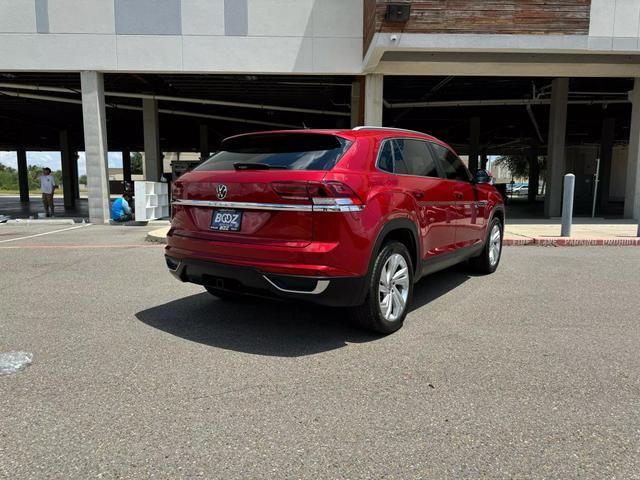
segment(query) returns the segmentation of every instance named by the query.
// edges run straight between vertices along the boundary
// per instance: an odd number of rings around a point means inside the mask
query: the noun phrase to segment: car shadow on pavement
[[[218,348],[267,356],[298,357],[338,349],[350,343],[362,343],[375,340],[382,337],[358,329],[349,322],[348,312],[343,309],[323,307],[309,304],[287,303],[257,298],[249,298],[238,301],[227,301],[219,300],[205,292],[172,301],[137,313],[136,317],[146,324],[181,338]]]
[[[478,274],[472,271],[470,267],[466,262],[462,263],[449,268],[424,277],[414,286],[413,299],[412,303],[410,307],[410,312],[419,309],[434,300],[445,295]]]
[[[181,338],[218,348],[247,353],[270,356],[297,357],[338,349],[352,343],[363,343],[381,339],[380,335],[370,333],[353,326],[346,309],[324,307],[301,303],[288,303],[250,297],[239,301],[225,301],[216,299],[207,293],[201,293],[175,300],[137,313],[136,317],[145,324]],[[415,286],[411,311],[418,309],[453,290],[471,277],[468,267],[461,265],[428,276]]]

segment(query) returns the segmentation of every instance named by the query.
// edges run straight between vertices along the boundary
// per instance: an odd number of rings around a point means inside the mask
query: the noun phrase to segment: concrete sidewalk
[[[560,220],[553,219],[547,220],[533,219],[531,220],[516,220],[512,223],[506,222],[504,246],[640,246],[640,239],[637,235],[639,225],[628,220],[607,220],[577,219],[572,228],[572,237],[560,237]],[[149,232],[146,239],[151,242],[166,243],[166,237],[169,227],[164,227]]]
[[[517,246],[531,245],[542,246],[640,246],[640,239],[637,235],[638,231],[638,224],[630,220],[575,219],[571,231],[571,237],[560,237],[561,223],[560,219],[533,219],[531,220],[516,220],[512,223],[508,222],[505,228],[504,245]]]

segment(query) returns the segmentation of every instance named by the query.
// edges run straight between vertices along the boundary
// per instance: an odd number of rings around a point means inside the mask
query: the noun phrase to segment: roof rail
[[[400,128],[388,127],[366,126],[358,126],[353,128],[353,130],[380,130],[393,131],[413,133],[424,135],[426,133],[413,130],[406,129]]]

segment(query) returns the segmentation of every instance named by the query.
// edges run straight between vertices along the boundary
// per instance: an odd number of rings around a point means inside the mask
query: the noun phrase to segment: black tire
[[[359,326],[367,330],[382,334],[390,334],[401,328],[408,312],[411,303],[413,291],[413,267],[411,257],[407,248],[403,243],[392,241],[383,245],[375,260],[368,283],[368,290],[366,298],[363,304],[352,308],[352,316]],[[382,273],[388,260],[395,254],[401,255],[406,263],[407,269],[408,284],[406,288],[406,297],[403,312],[391,321],[386,318],[381,307],[381,297],[380,286]]]
[[[205,286],[206,291],[213,296],[226,301],[237,301],[242,300],[245,296],[240,293],[232,292],[225,290],[218,289],[214,287]]]
[[[499,218],[493,218],[487,230],[487,235],[484,247],[480,255],[470,259],[470,263],[473,269],[478,272],[484,274],[490,274],[496,271],[500,261],[502,251],[503,235],[503,225]],[[491,258],[492,234],[497,227],[500,235],[499,242],[499,250],[497,254],[497,258],[492,263]]]

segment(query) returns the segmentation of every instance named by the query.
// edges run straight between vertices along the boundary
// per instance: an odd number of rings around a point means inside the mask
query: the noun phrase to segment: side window
[[[382,170],[390,173],[394,172],[393,166],[393,162],[392,145],[390,141],[385,141],[380,152],[378,160],[378,167]]]
[[[425,141],[410,139],[397,139],[393,141],[394,147],[394,166],[395,173],[399,173],[419,176],[438,177],[437,167],[431,151]]]
[[[411,173],[408,165],[405,159],[404,151],[404,145],[401,140],[393,140],[390,142],[393,146],[394,166],[394,173],[407,175]]]
[[[438,144],[432,143],[431,145],[440,163],[446,178],[451,180],[468,181],[470,180],[468,172],[466,168],[458,156],[456,155],[448,149]]]

